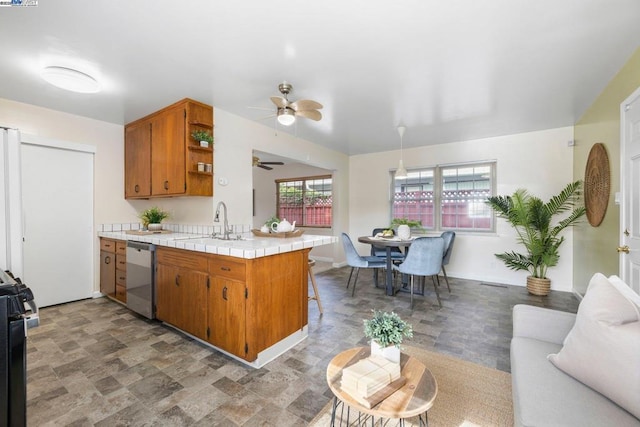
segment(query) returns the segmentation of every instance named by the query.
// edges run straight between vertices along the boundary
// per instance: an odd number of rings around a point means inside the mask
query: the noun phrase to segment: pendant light
[[[403,164],[403,137],[406,127],[402,126],[398,126],[397,129],[400,136],[401,149],[400,156],[399,164],[397,169],[395,173],[395,179],[406,179],[408,175],[407,171]]]

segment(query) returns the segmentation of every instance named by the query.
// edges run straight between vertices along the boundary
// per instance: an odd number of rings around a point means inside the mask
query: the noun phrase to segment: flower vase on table
[[[395,363],[400,363],[400,348],[393,344],[383,348],[375,340],[371,340],[371,355],[377,355],[383,357],[388,360]]]
[[[397,233],[398,237],[403,240],[409,240],[411,236],[411,230],[409,226],[405,224],[403,224],[398,226]]]

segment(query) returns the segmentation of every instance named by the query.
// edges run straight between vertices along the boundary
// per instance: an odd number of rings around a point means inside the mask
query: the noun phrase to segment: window
[[[332,223],[332,179],[331,175],[321,176],[276,180],[277,194],[277,215],[280,219],[285,218],[290,222],[296,221],[296,226],[317,227],[331,227]]]
[[[407,179],[395,180],[392,173],[393,192],[391,213],[393,218],[404,218],[421,221],[424,228],[431,230],[481,231],[493,231],[493,217],[491,209],[485,204],[486,198],[495,194],[494,186],[495,162],[490,163],[455,165],[440,166],[429,168],[409,170]]]

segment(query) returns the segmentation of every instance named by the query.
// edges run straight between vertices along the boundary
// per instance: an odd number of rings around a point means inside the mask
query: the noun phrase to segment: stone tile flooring
[[[41,327],[30,330],[28,341],[28,426],[64,425],[79,426],[185,426],[305,426],[332,397],[325,380],[326,366],[333,356],[345,348],[368,344],[362,333],[362,319],[368,317],[373,309],[393,310],[414,325],[414,338],[406,344],[422,347],[509,372],[509,343],[511,336],[511,309],[515,304],[524,303],[575,312],[579,301],[570,293],[553,292],[547,297],[528,296],[525,288],[481,283],[468,280],[450,279],[452,289],[450,295],[442,281],[443,308],[439,308],[431,287],[427,287],[426,297],[417,297],[413,311],[409,309],[409,295],[401,293],[394,297],[385,296],[382,288],[374,288],[371,271],[361,271],[354,298],[345,287],[350,268],[329,269],[316,275],[325,312],[320,316],[315,302],[311,301],[309,307],[309,337],[290,351],[258,370],[246,366],[207,347],[157,322],[138,317],[124,307],[105,298],[70,303],[41,310]]]

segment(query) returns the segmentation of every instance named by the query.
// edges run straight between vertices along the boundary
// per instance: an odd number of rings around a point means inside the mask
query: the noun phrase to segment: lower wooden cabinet
[[[209,291],[208,309],[209,341],[213,345],[240,357],[245,357],[248,350],[245,335],[245,310],[246,290],[245,283],[228,279],[223,277],[213,277]]]
[[[307,283],[308,249],[254,259],[244,259],[171,248],[158,247],[156,253],[157,260],[156,275],[156,317],[227,352],[251,362],[257,358],[259,353],[299,330],[307,324],[308,288]]]
[[[208,273],[191,270],[176,266],[162,263],[158,263],[156,273],[156,318],[171,324],[182,330],[203,340],[207,340],[207,295]]]
[[[116,298],[116,241],[111,239],[106,239],[100,238],[100,292],[112,298]]]

